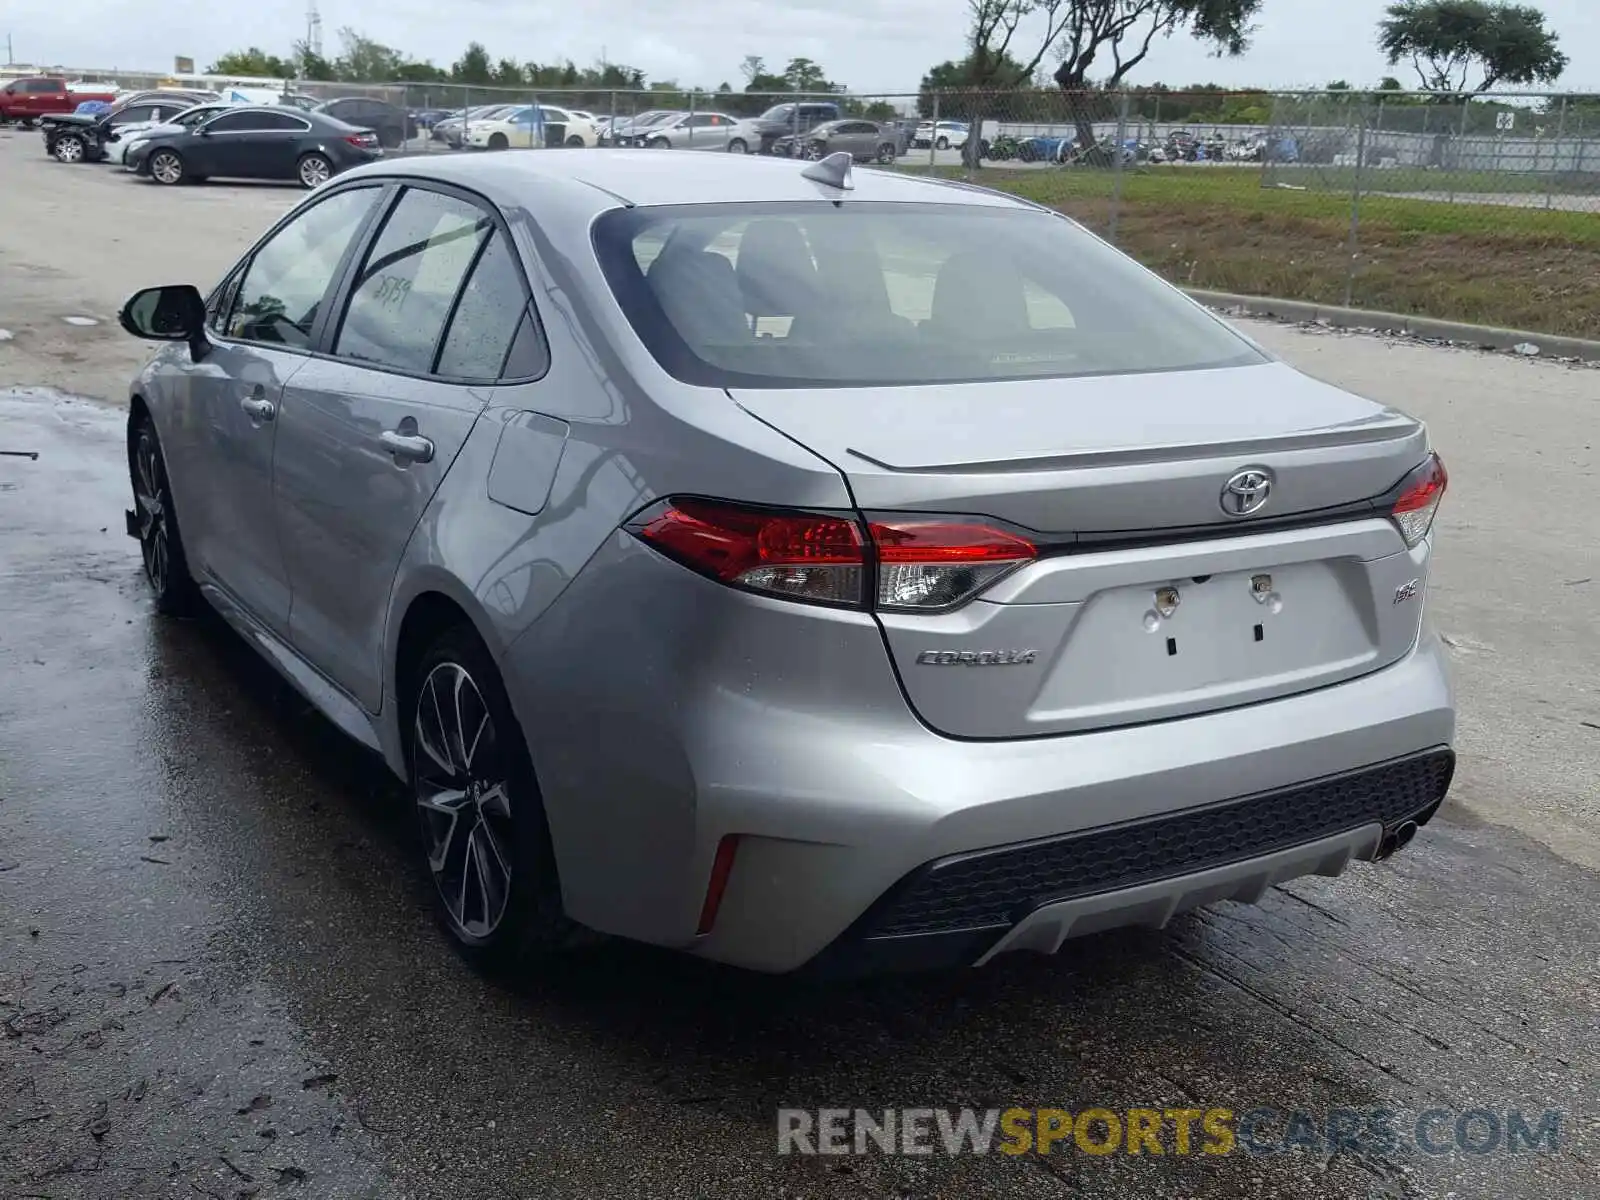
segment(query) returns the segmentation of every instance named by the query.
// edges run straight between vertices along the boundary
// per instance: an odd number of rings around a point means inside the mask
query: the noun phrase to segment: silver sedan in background
[[[686,149],[726,151],[733,132],[739,123],[739,118],[721,112],[695,112],[679,114],[649,126],[636,137],[636,144],[653,149]]]
[[[849,164],[621,152],[384,160],[334,178],[282,219],[206,294],[181,284],[136,293],[120,318],[129,332],[167,344],[131,384],[127,445],[134,504],[125,519],[162,612],[212,605],[331,721],[405,780],[444,928],[470,956],[508,963],[548,956],[585,927],[760,970],[838,972],[978,962],[1224,899],[1254,900],[1280,881],[1393,854],[1439,809],[1453,773],[1454,702],[1440,639],[1424,619],[1434,520],[1448,480],[1421,422],[1301,374],[1066,217],[1008,195]]]

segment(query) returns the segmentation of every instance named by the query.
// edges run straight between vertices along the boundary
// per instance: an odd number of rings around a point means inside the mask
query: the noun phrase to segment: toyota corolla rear
[[[552,753],[601,771],[605,796],[629,796],[628,814],[562,875],[580,920],[765,971],[980,962],[1012,949],[1057,950],[1067,937],[1123,924],[1163,924],[1174,912],[1392,853],[1438,808],[1452,776],[1453,701],[1440,646],[1423,624],[1433,518],[1447,475],[1415,419],[1299,375],[1069,221],[1017,205],[828,202],[617,209],[596,223],[595,250],[627,323],[672,380],[698,390],[718,426],[741,420],[788,453],[817,456],[838,473],[839,503],[777,506],[754,483],[735,495],[695,486],[647,497],[563,596],[539,637],[571,657],[588,711],[605,696],[630,734],[617,746],[568,745]]]

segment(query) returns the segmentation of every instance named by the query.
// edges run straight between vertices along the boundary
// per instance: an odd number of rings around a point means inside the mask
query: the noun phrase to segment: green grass
[[[1116,240],[1128,252],[1174,281],[1189,286],[1333,304],[1349,301],[1356,306],[1600,339],[1600,197],[1592,197],[1596,212],[1444,201],[1447,192],[1511,194],[1507,176],[1472,172],[1412,172],[1439,201],[1372,193],[1362,196],[1356,255],[1350,253],[1351,196],[1347,191],[1263,187],[1261,168],[1159,166],[1128,169],[1118,181],[1111,171],[1082,169],[1032,170],[984,169],[973,180],[1066,212],[1098,232],[1109,232],[1113,193],[1120,186]],[[960,169],[935,172],[961,178]]]

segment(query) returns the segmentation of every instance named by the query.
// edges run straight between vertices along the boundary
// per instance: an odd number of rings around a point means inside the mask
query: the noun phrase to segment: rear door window
[[[471,202],[439,192],[411,187],[402,194],[369,249],[357,275],[334,348],[336,355],[376,366],[416,374],[432,374],[441,339],[465,279],[496,226],[487,212]]]
[[[524,360],[508,367],[508,357],[522,327],[529,322],[530,303],[514,253],[503,234],[495,231],[483,249],[461,293],[437,363],[435,374],[464,380],[493,381],[505,376],[524,378],[543,373],[543,347],[536,342],[532,361]]]

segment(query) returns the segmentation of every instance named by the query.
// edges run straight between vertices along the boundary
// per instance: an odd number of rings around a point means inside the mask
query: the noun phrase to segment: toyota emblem
[[[1263,469],[1246,469],[1238,472],[1228,479],[1221,492],[1221,507],[1228,516],[1238,517],[1251,515],[1262,509],[1268,501],[1272,486],[1271,476]]]

